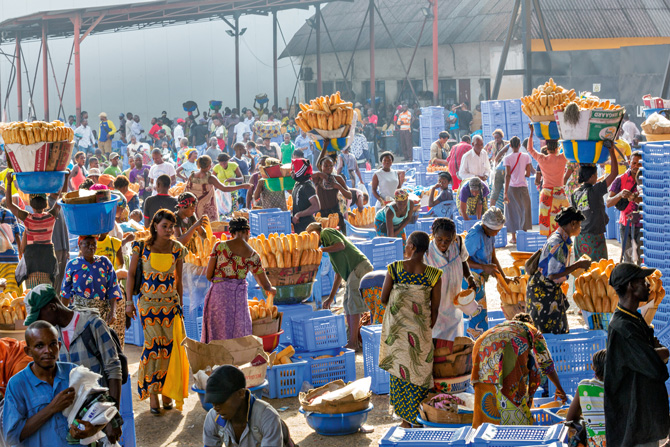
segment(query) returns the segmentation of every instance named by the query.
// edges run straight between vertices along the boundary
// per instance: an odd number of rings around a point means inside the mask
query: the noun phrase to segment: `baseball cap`
[[[655,269],[649,268],[644,268],[632,263],[623,262],[615,266],[611,273],[609,283],[615,290],[623,287],[633,280],[637,279],[646,278],[654,273]]]
[[[179,117],[176,121],[178,122],[176,123],[183,123],[185,122],[184,119],[180,118]]]
[[[115,152],[111,152],[109,156],[109,160],[113,160],[114,159],[119,158],[119,154]]]
[[[44,307],[57,297],[56,291],[51,284],[40,284],[35,287],[29,292],[24,301],[27,315],[23,325],[28,326],[38,320],[41,309]]]
[[[90,168],[88,172],[88,176],[86,177],[98,176],[102,175],[101,174],[100,170],[97,168]]]
[[[224,365],[215,369],[207,380],[205,390],[205,402],[214,404],[219,403],[225,403],[232,394],[241,389],[246,388],[246,380],[243,372],[237,367],[230,365]]]
[[[107,114],[105,112],[101,112],[99,115],[99,118],[107,118]]]

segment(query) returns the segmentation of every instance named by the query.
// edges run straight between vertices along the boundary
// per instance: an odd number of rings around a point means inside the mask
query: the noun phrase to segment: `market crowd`
[[[593,357],[594,378],[582,382],[566,418],[584,423],[590,445],[658,445],[670,428],[666,388],[668,349],[660,345],[636,309],[650,294],[644,280],[652,271],[641,267],[641,153],[632,151],[640,140],[633,123],[627,120],[616,139],[607,145],[611,159],[603,166],[569,164],[557,142],[515,136],[499,130],[482,136],[479,106],[471,113],[467,104],[449,106],[444,129],[431,147],[430,165],[439,172],[436,184],[420,189],[397,163],[412,161],[412,147],[417,145],[419,108],[402,105],[377,112],[356,103],[357,134],[351,146],[337,153],[319,152],[310,137],[298,129],[288,110],[233,110],[169,119],[165,111],[144,127],[138,115],[120,114],[116,123],[102,112],[98,128],[90,128],[87,113],[68,119],[75,132],[76,148],[63,192],[112,190],[121,199],[111,233],[70,238],[56,195],[26,195],[17,190],[10,168],[0,173],[4,182],[2,220],[12,237],[1,257],[0,272],[10,293],[31,289],[25,299],[27,309],[25,343],[3,339],[4,438],[12,445],[67,445],[67,436],[80,440],[102,429],[113,443],[120,435],[121,423],[70,430],[61,411],[72,403],[73,393],[67,382],[74,362],[99,373],[118,407],[120,400],[124,334],[130,318],[140,318],[145,340],[135,387],[141,399],[149,399],[151,414],[159,416],[183,403],[166,383],[186,377],[189,368],[170,368],[172,356],[181,355],[173,325],[187,310],[183,300],[188,254],[196,254],[212,223],[221,222],[226,234],[207,254],[206,277],[212,284],[205,298],[201,342],[251,335],[251,319],[247,303],[247,274],[269,293],[275,292],[262,267],[260,256],[249,244],[248,210],[256,208],[290,210],[293,232],[315,232],[337,275],[323,307],[330,308],[344,283],[342,304],[349,332],[347,347],[358,351],[361,322],[383,325],[379,367],[391,372],[390,402],[405,427],[417,424],[418,407],[433,386],[433,354],[451,355],[456,338],[466,336],[473,341],[472,383],[475,394],[474,427],[486,422],[509,425],[532,425],[530,410],[536,391],[552,382],[557,399],[567,399],[542,334],[568,334],[568,301],[562,286],[570,274],[608,257],[606,241],[607,207],[618,208],[624,262],[613,270],[610,281],[620,300],[610,324],[608,349]],[[513,245],[518,231],[533,228],[528,179],[535,175],[540,233],[548,238],[536,258],[525,295],[524,310],[506,322],[489,327],[485,284],[492,276],[507,277],[494,249],[496,236],[505,227]],[[222,367],[208,379],[205,399],[215,405],[204,426],[204,445],[217,445],[259,418],[270,427],[266,440],[289,440],[276,411],[250,396],[236,367]],[[375,201],[373,231],[376,235],[403,239],[404,258],[378,271],[347,235],[349,217]],[[275,165],[290,165],[295,185],[290,191],[269,190],[260,169]],[[426,212],[435,217],[430,233],[407,230]],[[464,235],[456,232],[455,218],[477,221]],[[472,306],[458,305],[463,288],[473,292]],[[325,226],[317,216],[338,215],[335,228]],[[393,133],[397,146],[379,138]],[[603,419],[602,425],[588,425],[593,417]],[[371,171],[371,182],[364,181],[363,171]]]

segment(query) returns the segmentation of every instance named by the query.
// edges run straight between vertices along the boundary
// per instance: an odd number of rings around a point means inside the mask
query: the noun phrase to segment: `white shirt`
[[[251,134],[251,131],[249,127],[245,122],[240,122],[234,126],[234,133],[236,137],[236,139],[235,143],[239,142],[243,142],[243,137],[244,133],[248,133]]]
[[[640,132],[636,126],[631,120],[625,122],[622,126],[623,132],[622,139],[623,139],[630,144],[633,142],[634,137],[640,134]]]
[[[473,148],[463,156],[458,174],[458,176],[462,181],[477,176],[489,177],[491,168],[488,157],[487,150],[482,149],[478,157]]]
[[[125,126],[126,137],[127,141],[130,141],[130,137],[131,137],[133,133],[132,130],[132,124],[135,122],[132,120],[128,120],[130,121],[126,121]]]
[[[158,165],[154,165],[150,168],[148,176],[155,182],[155,181],[159,176],[164,174],[170,177],[176,176],[176,171],[175,167],[171,164],[166,162],[162,162],[164,163]],[[156,195],[156,190],[154,186],[152,195]]]
[[[81,135],[80,140],[79,138],[78,144],[80,147],[87,148],[91,147],[95,145],[95,141],[93,135],[91,127],[89,126],[83,127],[85,126],[81,125],[74,130],[75,134]]]
[[[128,143],[127,148],[127,153],[130,159],[134,158],[138,153],[141,153],[140,146],[141,148],[141,143],[139,142],[134,143],[136,144],[130,143]]]
[[[246,124],[249,129],[252,129],[252,127],[255,121],[255,117],[252,116],[251,118],[246,117],[244,120],[244,124]]]
[[[174,141],[175,149],[179,150],[180,146],[180,142],[183,137],[184,139],[184,130],[181,124],[179,124],[175,127],[174,132]]]
[[[142,131],[144,130],[140,123],[134,121],[131,125],[131,129],[132,133],[139,141],[142,136]]]

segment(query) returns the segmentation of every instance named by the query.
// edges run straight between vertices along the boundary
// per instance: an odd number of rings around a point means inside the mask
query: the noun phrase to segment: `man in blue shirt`
[[[76,396],[74,388],[69,387],[69,372],[78,365],[57,361],[60,347],[58,340],[58,333],[52,325],[44,321],[36,321],[25,330],[26,347],[24,352],[34,360],[27,367],[9,380],[5,396],[3,419],[3,437],[9,445],[19,445],[25,447],[64,447],[68,446],[67,438],[68,432],[76,439],[86,439],[101,429],[83,421],[84,430],[79,430],[76,426],[68,427],[67,420],[62,411],[72,405]]]
[[[311,164],[315,163],[314,162],[313,150],[314,144],[311,138],[309,138],[304,130],[301,130],[299,135],[295,138],[295,149],[303,150],[304,158],[309,159]]]

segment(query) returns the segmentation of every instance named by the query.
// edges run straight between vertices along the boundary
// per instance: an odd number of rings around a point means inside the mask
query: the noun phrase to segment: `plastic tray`
[[[391,427],[380,441],[379,447],[402,447],[445,446],[454,446],[463,447],[469,444],[467,438],[471,431],[468,427],[452,428],[411,428],[407,429],[399,427]]]
[[[534,252],[540,249],[542,249],[547,240],[547,237],[542,235],[538,232],[518,230],[517,233],[517,250],[519,251]]]
[[[141,324],[139,315],[137,315],[136,318],[132,319],[130,327],[126,330],[124,343],[142,347],[144,344],[144,338],[143,329]]]
[[[267,374],[266,379],[269,383],[269,387],[265,391],[269,398],[274,399],[298,396],[304,379],[304,373],[307,366],[307,361],[299,361],[291,364],[276,365],[267,369]]]
[[[390,390],[390,373],[380,368],[379,367],[379,352],[381,340],[381,333],[382,329],[381,325],[370,325],[361,327],[362,346],[365,377],[371,377],[372,381],[371,387],[371,391],[376,394],[388,394]]]
[[[297,353],[292,359],[294,362],[302,360],[306,360],[308,365],[305,371],[303,380],[309,383],[316,388],[327,384],[332,381],[340,379],[346,383],[356,379],[355,352],[352,350],[344,348],[337,348],[328,350]],[[314,359],[318,357],[328,355],[333,357],[320,359]],[[284,347],[280,345],[280,350]]]
[[[550,444],[554,442],[567,442],[569,428],[562,425],[555,425],[550,427],[538,426],[501,426],[485,423],[478,428],[470,437],[473,447],[514,447],[543,445]]]
[[[280,344],[288,345],[292,343],[292,324],[291,317],[299,315],[303,315],[314,311],[311,305],[307,304],[293,304],[289,305],[278,305],[278,312],[283,313],[281,327],[285,331],[280,337]]]
[[[283,211],[278,208],[271,208],[273,209],[253,210],[249,212],[250,227],[252,236],[257,236],[261,234],[267,235],[272,233],[287,234],[291,234],[291,213],[288,211]]]
[[[334,315],[329,311],[320,311],[309,314],[291,317],[292,323],[292,343],[296,351],[308,352],[341,347],[347,343],[347,333],[344,315]]]

